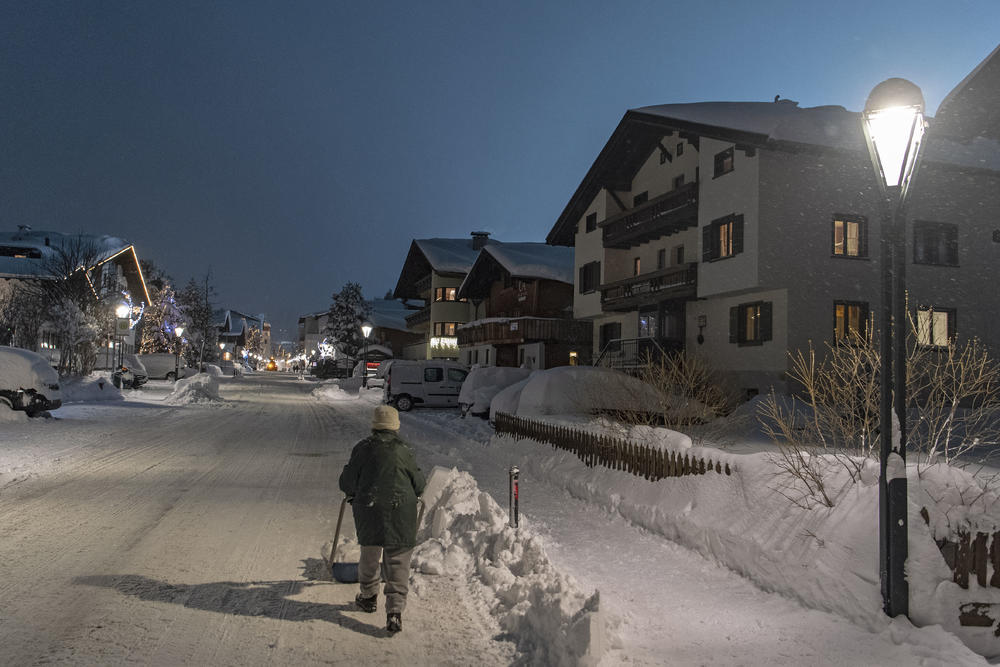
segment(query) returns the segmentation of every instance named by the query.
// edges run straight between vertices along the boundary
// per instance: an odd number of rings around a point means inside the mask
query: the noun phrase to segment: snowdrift
[[[1000,588],[979,588],[973,580],[967,590],[957,586],[934,540],[945,536],[959,524],[967,527],[971,522],[954,507],[982,490],[970,474],[951,468],[918,476],[913,465],[909,471],[909,547],[910,617],[919,627],[902,618],[889,620],[882,612],[878,567],[878,463],[872,460],[858,482],[851,482],[843,465],[828,460],[826,484],[836,506],[807,508],[791,502],[791,481],[778,475],[773,453],[734,454],[703,447],[689,449],[733,462],[734,475],[710,474],[649,481],[622,471],[586,466],[572,453],[554,449],[547,444],[494,435],[490,443],[519,455],[523,472],[564,488],[572,495],[598,505],[646,529],[683,544],[753,580],[764,589],[777,591],[810,607],[839,614],[865,628],[925,648],[929,659],[956,665],[982,664],[982,656],[1000,657],[1000,642],[993,627],[967,627],[959,625],[959,607],[970,602],[1000,605]],[[988,517],[980,517],[972,528],[994,531],[1000,504],[983,495]],[[941,628],[956,635],[977,653],[956,654],[956,641],[947,639]],[[683,451],[683,435],[660,437],[661,445]],[[932,507],[928,523],[919,514],[922,507]]]
[[[219,393],[219,382],[217,377],[204,373],[199,373],[190,377],[179,380],[175,383],[173,391],[164,398],[165,403],[173,405],[183,405],[199,403],[219,403],[223,401]]]
[[[358,377],[324,381],[321,385],[312,390],[311,394],[319,400],[332,401],[336,401],[359,400],[362,378]]]
[[[490,419],[498,412],[527,416],[558,415],[588,415],[599,410],[621,410],[658,412],[662,409],[658,395],[652,387],[624,373],[604,368],[566,366],[535,372],[527,379],[512,385],[496,394],[490,406]]]
[[[62,382],[63,403],[114,401],[123,401],[123,395],[120,389],[116,388],[110,378],[102,374],[96,374],[83,378],[73,378]]]
[[[505,632],[530,659],[531,664],[560,665],[595,665],[607,649],[606,621],[600,611],[598,591],[588,598],[572,578],[555,570],[544,551],[540,537],[523,525],[516,530],[508,525],[508,517],[490,495],[480,490],[474,478],[468,473],[437,467],[430,474],[424,497],[426,509],[412,563],[415,576],[443,574],[466,577],[483,603]]]

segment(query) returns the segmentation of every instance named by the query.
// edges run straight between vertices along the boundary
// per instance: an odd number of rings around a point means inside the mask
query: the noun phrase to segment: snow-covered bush
[[[222,401],[219,391],[219,383],[217,377],[204,373],[199,373],[190,377],[179,380],[175,383],[173,391],[165,397],[164,402],[173,405],[181,405],[195,403],[213,403]]]

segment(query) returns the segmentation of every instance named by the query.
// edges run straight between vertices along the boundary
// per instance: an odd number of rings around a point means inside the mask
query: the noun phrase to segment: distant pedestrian
[[[339,480],[340,487],[351,503],[361,551],[359,566],[360,592],[354,601],[361,610],[372,613],[377,609],[380,559],[386,600],[387,630],[394,633],[401,630],[401,615],[405,607],[408,585],[410,559],[416,542],[417,498],[424,492],[425,478],[417,465],[410,445],[398,436],[399,416],[395,408],[381,404],[374,411],[371,435],[356,444]]]

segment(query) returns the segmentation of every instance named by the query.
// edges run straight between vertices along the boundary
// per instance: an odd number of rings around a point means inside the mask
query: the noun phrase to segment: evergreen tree
[[[206,349],[217,345],[219,331],[213,315],[211,300],[214,291],[209,282],[211,276],[207,273],[202,283],[192,278],[183,289],[176,296],[176,300],[185,316],[188,325],[184,336],[190,344],[189,353],[193,358],[189,360],[200,369],[205,356]]]
[[[371,317],[371,305],[364,300],[360,284],[348,281],[339,293],[334,293],[326,327],[323,332],[334,344],[339,353],[347,358],[349,362],[348,367],[353,367],[353,360],[357,358],[364,345],[364,339],[360,329],[362,323]]]

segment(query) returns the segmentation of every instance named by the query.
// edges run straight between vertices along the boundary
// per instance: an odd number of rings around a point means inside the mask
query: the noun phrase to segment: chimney
[[[483,232],[472,232],[472,250],[479,250],[487,244],[488,239],[490,232]]]

